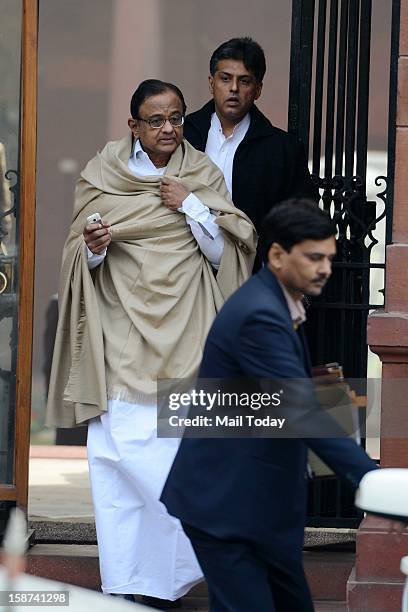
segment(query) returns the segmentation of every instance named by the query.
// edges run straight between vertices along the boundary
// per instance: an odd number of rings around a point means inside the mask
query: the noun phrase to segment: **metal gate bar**
[[[326,22],[326,0],[319,0],[319,14],[317,36],[316,65],[315,91],[314,96],[314,124],[313,147],[313,173],[319,174],[320,168],[321,144],[322,123],[323,105],[323,95],[324,73],[325,58]]]
[[[311,83],[312,67],[314,20],[314,10],[315,4],[314,0],[294,0],[292,7],[292,29],[291,38],[292,42],[291,49],[289,96],[289,125],[296,124],[299,136],[308,151],[309,144]]]
[[[378,222],[387,216],[387,244],[391,235],[392,187],[389,182],[377,197],[384,202],[384,209],[378,216],[375,202],[367,201],[366,188],[367,166],[369,93],[372,0],[293,0],[291,66],[289,97],[288,127],[304,144],[312,159],[312,179],[320,191],[322,207],[331,214],[338,227],[338,250],[332,276],[322,297],[313,300],[308,311],[307,333],[311,347],[312,359],[315,365],[335,360],[341,362],[347,377],[363,381],[357,394],[364,394],[364,384],[367,374],[366,324],[369,311],[383,307],[383,303],[370,303],[370,274],[372,269],[385,269],[385,262],[371,264],[372,249],[378,241],[373,232]],[[360,518],[354,510],[352,498],[334,477],[323,482],[312,482],[310,491],[309,524],[334,526],[357,525]],[[388,175],[390,179],[394,157],[395,137],[391,132],[395,123],[396,65],[398,54],[399,0],[391,0],[393,4],[393,23],[390,88],[389,157]],[[309,147],[310,119],[313,114],[312,143]],[[386,177],[377,177],[376,186],[383,180],[387,183]]]
[[[368,128],[369,86],[369,71],[364,68],[370,65],[371,30],[372,0],[362,0],[361,7],[360,32],[359,70],[358,83],[358,100],[357,123],[357,144],[356,155],[357,159],[356,172],[361,178],[364,185],[366,184]]]
[[[335,104],[336,59],[337,45],[338,0],[332,0],[330,8],[329,37],[328,64],[327,93],[326,122],[326,134],[334,134]],[[332,176],[333,154],[333,138],[326,138],[325,147],[325,176]],[[326,197],[327,201],[332,194],[326,190],[323,194],[323,203]]]
[[[347,93],[346,100],[346,121],[345,148],[344,152],[345,158],[345,174],[348,178],[354,175],[355,132],[356,107],[357,103],[357,78],[358,56],[358,33],[359,11],[359,0],[350,0],[349,11],[348,43],[347,56],[347,82],[346,89]]]
[[[339,34],[339,60],[337,94],[337,114],[336,137],[335,175],[343,175],[343,158],[344,136],[345,112],[346,86],[346,70],[347,48],[348,26],[348,0],[341,0],[341,10]],[[337,212],[339,208],[335,199],[335,208]]]

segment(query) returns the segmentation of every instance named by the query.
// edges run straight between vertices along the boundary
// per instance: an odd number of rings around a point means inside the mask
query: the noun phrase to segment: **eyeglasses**
[[[138,116],[138,120],[142,121],[148,124],[150,128],[155,129],[159,129],[163,127],[168,120],[172,127],[181,127],[184,123],[184,115],[174,115],[168,118],[159,116],[148,119],[144,119]]]

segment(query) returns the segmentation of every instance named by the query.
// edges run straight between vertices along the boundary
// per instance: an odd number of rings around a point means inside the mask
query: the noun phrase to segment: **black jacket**
[[[264,217],[276,203],[291,197],[311,197],[316,200],[317,192],[311,181],[303,146],[291,135],[273,126],[270,122],[254,105],[250,111],[251,121],[248,131],[236,151],[233,164],[232,197],[235,206],[245,212],[250,217],[258,232]],[[198,150],[205,151],[206,143],[212,115],[216,110],[212,99],[203,108],[185,117],[184,137]]]

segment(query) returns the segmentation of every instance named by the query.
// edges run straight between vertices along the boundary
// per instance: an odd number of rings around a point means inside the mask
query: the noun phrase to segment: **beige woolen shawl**
[[[206,336],[213,319],[227,297],[245,281],[251,272],[256,246],[255,230],[247,216],[232,205],[221,173],[206,155],[196,150],[185,140],[171,156],[165,175],[181,179],[184,185],[217,215],[216,222],[223,230],[225,246],[217,275],[200,250],[183,214],[166,209],[160,198],[160,176],[137,177],[130,172],[127,165],[131,152],[131,136],[109,144],[89,162],[78,181],[72,226],[64,248],[59,295],[59,319],[54,352],[48,402],[47,424],[69,428],[107,411],[107,399],[121,399],[130,403],[156,404],[157,378],[185,378],[191,376],[199,365]],[[87,216],[97,211],[112,228],[112,240],[105,260],[93,272],[88,270],[86,249],[82,233]]]

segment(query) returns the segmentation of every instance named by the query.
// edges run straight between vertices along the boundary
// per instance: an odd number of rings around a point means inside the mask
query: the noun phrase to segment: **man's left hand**
[[[190,192],[187,191],[182,182],[168,177],[163,177],[161,182],[160,191],[162,200],[164,205],[169,209],[173,211],[177,211],[181,207],[183,202]]]

